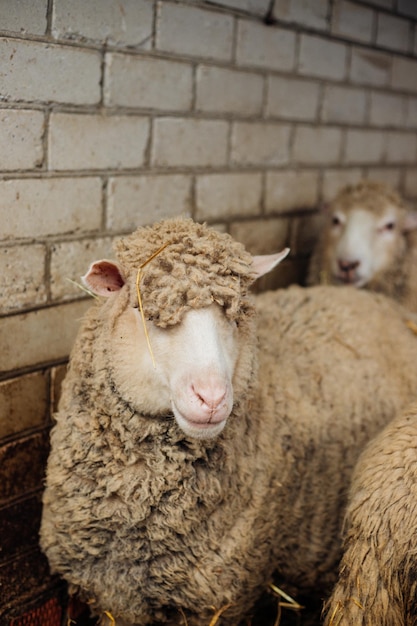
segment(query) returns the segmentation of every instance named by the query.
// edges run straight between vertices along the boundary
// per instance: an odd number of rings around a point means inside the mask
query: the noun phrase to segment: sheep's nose
[[[207,408],[210,412],[215,412],[224,400],[226,395],[226,388],[222,385],[211,385],[209,384],[205,385],[201,384],[197,386],[193,385],[193,390],[198,399],[200,400],[203,406]]]
[[[338,262],[339,267],[342,272],[348,273],[355,270],[359,267],[360,263],[360,260],[348,261],[341,259],[339,259]]]

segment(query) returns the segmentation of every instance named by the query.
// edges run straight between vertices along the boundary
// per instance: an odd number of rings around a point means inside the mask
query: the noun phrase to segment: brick
[[[260,208],[262,188],[262,181],[261,174],[255,173],[227,173],[223,174],[212,174],[197,177],[196,186],[196,220],[203,220],[208,219],[213,220],[236,216],[252,216],[260,213]]]
[[[417,127],[417,98],[411,98],[411,96],[408,100],[407,104],[406,119],[406,125],[410,127]]]
[[[230,227],[230,234],[238,241],[244,244],[247,250],[253,255],[275,253],[283,249],[286,245],[288,240],[289,226],[289,220],[281,217],[277,218],[261,219],[252,219],[248,221],[232,223]]]
[[[4,2],[0,2],[0,22],[2,31],[13,31],[24,35],[28,34],[35,35],[41,35],[45,34],[47,25],[47,0],[20,0],[14,3]]]
[[[316,206],[318,199],[318,172],[314,171],[290,171],[280,172],[267,172],[266,179],[265,208],[267,213],[283,213],[306,208],[310,209]]]
[[[162,219],[179,215],[191,216],[191,176],[180,175],[171,175],[124,177],[117,177],[111,178],[108,186],[107,219],[106,227],[113,230],[133,230],[140,226],[147,225]]]
[[[72,346],[82,316],[91,304],[91,299],[62,305],[4,318],[0,327],[0,336],[2,348],[0,355],[0,373],[60,359],[66,358]]]
[[[350,77],[353,82],[364,84],[376,85],[380,86],[387,85],[390,77],[392,62],[392,58],[388,55],[370,50],[361,48],[359,49],[353,49],[352,54],[350,73]]]
[[[415,2],[415,0],[398,0],[398,11],[403,14],[413,18],[417,19],[417,6]]]
[[[332,85],[328,85],[325,89],[322,111],[322,120],[326,122],[335,123],[353,123],[360,124],[365,121],[366,109],[366,93],[362,90],[336,86]]]
[[[81,288],[69,281],[73,281],[82,286],[81,276],[86,273],[91,263],[97,260],[105,258],[114,258],[114,254],[112,250],[112,239],[108,238],[86,239],[79,241],[69,241],[53,244],[51,248],[50,273],[50,285],[51,297],[53,301],[77,298],[84,294]]]
[[[341,0],[335,4],[333,16],[332,29],[332,33],[336,35],[363,42],[370,43],[372,39],[374,16],[374,11],[347,1]]]
[[[268,79],[268,86],[266,108],[266,115],[269,117],[278,117],[282,119],[290,119],[308,121],[312,121],[316,119],[320,93],[320,85],[313,81],[282,77],[270,76]]]
[[[162,2],[158,2],[158,10],[156,44],[156,49],[177,54],[208,58],[219,60],[230,60],[232,55],[234,18],[226,14],[188,6],[178,5]]]
[[[232,130],[232,138],[231,159],[233,163],[243,165],[262,165],[266,166],[275,165],[281,165],[289,162],[289,144],[291,127],[285,124],[234,122]]]
[[[346,73],[347,47],[343,44],[308,35],[301,35],[301,43],[299,57],[299,73],[305,75],[324,78],[328,79],[341,80],[345,77]]]
[[[1,269],[0,276],[0,313],[5,313],[28,306],[44,303],[46,299],[45,280],[46,250],[44,246],[35,244],[26,246],[8,246],[0,249],[0,265]]]
[[[301,218],[294,218],[291,223],[291,236],[289,245],[293,254],[302,254],[304,255],[311,254],[316,243],[319,235],[323,227],[323,211],[316,212]],[[305,274],[300,282],[304,285]]]
[[[120,116],[85,114],[53,113],[50,120],[49,145],[49,169],[56,170],[120,168],[136,168],[142,166],[145,160],[145,152],[149,136],[149,119],[142,116]]]
[[[205,66],[200,66],[197,71],[196,110],[207,112],[230,113],[236,116],[241,115],[255,115],[262,113],[263,95],[263,77],[252,73],[235,71],[228,69]]]
[[[100,100],[101,58],[99,52],[86,49],[78,49],[74,47],[0,38],[0,67],[2,67],[0,97],[2,101],[51,102],[79,104],[97,104]]]
[[[377,36],[376,41],[377,45],[403,52],[407,52],[409,47],[410,37],[410,26],[407,20],[383,13],[378,13],[377,32]]]
[[[106,105],[145,108],[160,110],[185,111],[191,109],[192,99],[192,68],[189,64],[159,59],[143,58],[145,57],[123,54],[112,53],[106,55],[106,63],[104,96]]]
[[[333,163],[339,161],[340,155],[342,134],[340,130],[335,128],[317,127],[303,126],[301,125],[296,128],[294,139],[293,152],[292,156],[296,162],[314,164]]]
[[[379,131],[359,130],[349,130],[346,137],[345,156],[344,161],[347,163],[377,163],[382,161],[384,153],[385,141],[384,133]]]
[[[38,494],[0,510],[0,534],[2,538],[2,542],[0,550],[0,561],[5,562],[30,549],[38,546],[39,540],[39,527],[41,518],[42,504],[40,495]]]
[[[33,609],[33,601],[35,597],[38,602],[46,588],[60,585],[63,599],[63,585],[59,580],[57,575],[52,577],[46,556],[38,548],[20,555],[0,566],[0,584],[2,592],[0,598],[0,616],[2,624],[9,626],[15,622],[16,615],[22,615],[22,611]],[[52,622],[49,610],[46,619],[43,613],[44,620],[43,625]],[[39,620],[31,618],[30,624],[40,624]],[[26,615],[21,623],[27,623]],[[25,601],[29,603],[25,608]],[[61,621],[58,616],[58,624]]]
[[[0,181],[0,210],[9,217],[2,222],[1,234],[2,238],[33,238],[59,234],[80,232],[93,230],[100,227],[102,210],[101,203],[102,188],[100,178],[90,177],[75,179],[69,178],[28,179],[6,180]]]
[[[306,27],[327,30],[327,20],[328,0],[305,0],[301,2],[298,0],[274,0],[272,14],[275,19],[298,24]]]
[[[0,158],[0,170],[8,171],[22,169],[31,169],[39,167],[42,163],[43,157],[43,147],[42,140],[44,129],[44,114],[38,111],[16,110],[2,110],[0,113],[0,142],[2,146],[7,146],[7,150],[1,151]]]
[[[292,70],[294,67],[296,38],[293,32],[276,27],[272,27],[257,23],[244,20],[239,20],[237,37],[236,58],[238,64],[278,70]]]
[[[154,121],[154,139],[152,150],[151,162],[153,166],[216,166],[225,165],[227,159],[228,123],[220,120],[205,120],[170,118],[161,118]]]
[[[328,169],[323,173],[322,194],[323,200],[328,201],[332,200],[341,188],[347,185],[353,185],[358,183],[363,177],[363,173],[361,169],[357,168],[350,168],[348,169]]]
[[[385,167],[381,168],[375,167],[367,168],[367,173],[366,177],[371,180],[379,181],[387,184],[394,188],[399,189],[400,185],[401,175],[401,168],[393,168]]]
[[[417,136],[408,132],[389,132],[387,137],[386,156],[386,161],[389,163],[395,163],[399,162],[410,163],[416,162],[417,154]]]
[[[52,31],[54,38],[66,38],[70,39],[85,38],[118,45],[127,45],[140,47],[146,50],[151,48],[151,41],[153,29],[153,3],[148,0],[101,0],[55,0],[53,7]]]
[[[399,57],[393,57],[392,86],[395,88],[402,89],[406,91],[417,92],[417,60],[413,60]]]
[[[46,422],[49,407],[48,404],[48,375],[44,372],[36,372],[23,376],[14,378],[0,382],[0,440],[4,438],[29,429],[39,427]]]
[[[405,122],[406,102],[404,97],[386,93],[371,92],[369,120],[372,125],[385,126],[403,126]]]
[[[404,188],[404,192],[406,197],[417,198],[417,167],[405,168]]]
[[[28,436],[17,441],[4,444],[0,447],[0,506],[15,498],[31,492],[42,487],[45,466],[49,447],[48,442],[48,437],[46,431]]]

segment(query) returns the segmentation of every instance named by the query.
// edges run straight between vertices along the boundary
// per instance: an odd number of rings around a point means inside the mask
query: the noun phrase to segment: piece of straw
[[[222,607],[218,610],[216,611],[209,624],[209,626],[215,626],[217,623],[222,614],[229,608],[234,604],[230,603]]]
[[[143,263],[139,267],[137,274],[136,283],[136,288],[140,312],[145,335],[154,370],[156,367],[154,356],[150,342],[149,335],[147,330],[140,291],[140,280],[142,275],[142,271],[145,266],[150,262],[166,248],[169,244],[169,242],[162,246]]]
[[[115,619],[109,611],[104,611],[104,614],[109,618],[111,626],[116,626],[116,621]]]
[[[92,297],[98,300],[99,300],[99,297],[88,289],[88,288],[81,284],[67,277],[66,280],[68,281],[82,290]]]

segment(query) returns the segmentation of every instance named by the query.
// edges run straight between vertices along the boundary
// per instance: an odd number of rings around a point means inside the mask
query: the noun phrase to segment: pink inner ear
[[[289,248],[285,248],[284,250],[278,253],[269,255],[257,255],[253,257],[253,267],[256,273],[257,278],[258,278],[269,272],[274,268],[289,254],[290,250]]]
[[[103,296],[108,296],[112,293],[121,289],[125,283],[121,271],[116,263],[110,261],[102,260],[93,263],[87,273],[82,278],[85,285],[95,294]]]

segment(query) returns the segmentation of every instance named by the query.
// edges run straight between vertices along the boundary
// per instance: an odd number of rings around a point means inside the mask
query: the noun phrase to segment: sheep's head
[[[405,253],[407,245],[406,233],[417,227],[417,214],[407,209],[399,195],[386,185],[370,181],[363,181],[357,185],[344,187],[326,209],[326,221],[322,244],[323,258],[322,270],[327,281],[336,284],[351,284],[358,287],[365,286],[379,276],[397,268],[398,264]]]
[[[115,245],[119,263],[104,260],[94,263],[83,279],[88,288],[99,295],[109,296],[114,310],[118,311],[112,323],[108,349],[111,353],[112,376],[120,394],[140,412],[152,415],[164,415],[171,410],[178,424],[188,436],[200,438],[214,437],[223,429],[238,396],[247,393],[247,376],[241,373],[251,367],[254,347],[252,333],[253,306],[248,291],[252,282],[278,264],[288,254],[288,249],[275,255],[252,257],[243,247],[229,236],[187,219],[165,220],[152,227],[139,229]],[[143,317],[137,308],[141,302]]]

